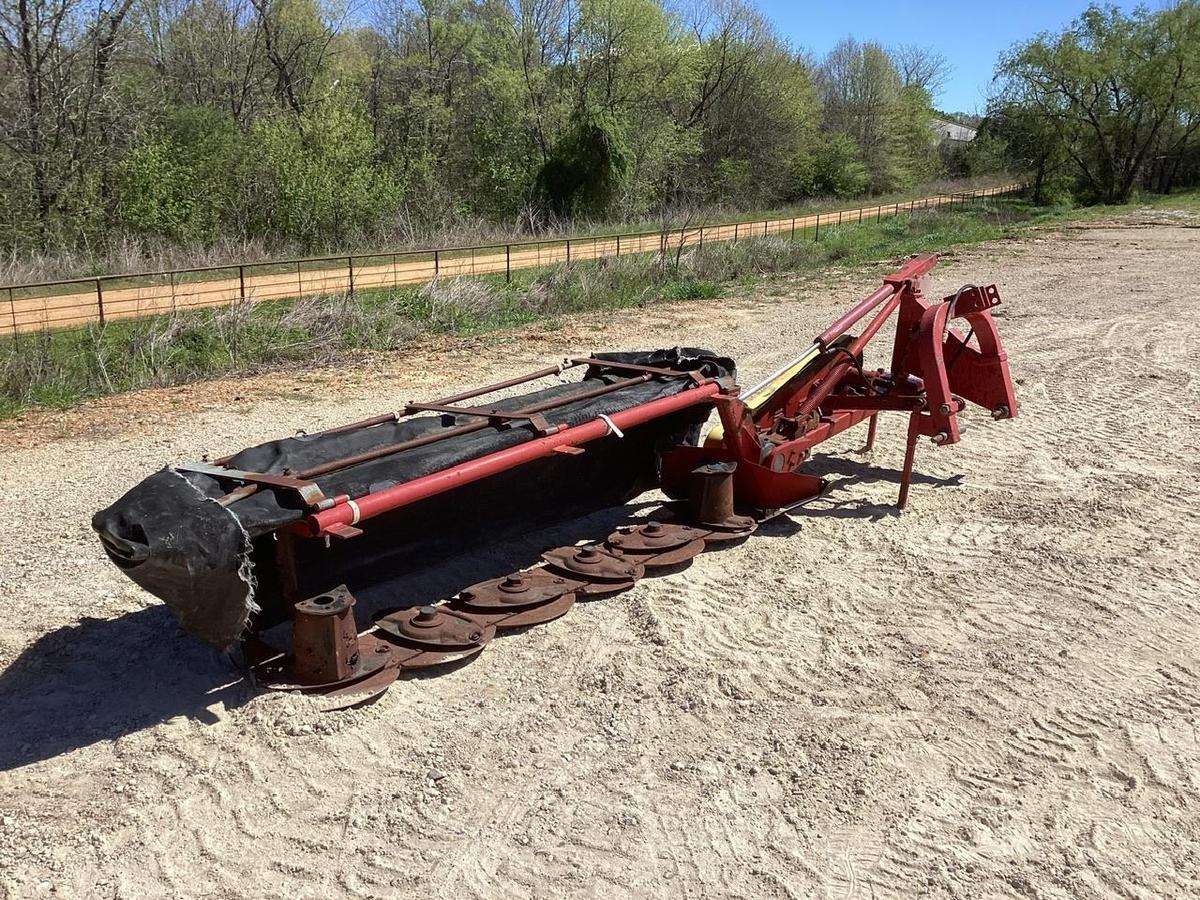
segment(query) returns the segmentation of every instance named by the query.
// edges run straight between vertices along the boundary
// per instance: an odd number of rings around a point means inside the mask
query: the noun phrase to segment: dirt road
[[[820,456],[816,465],[840,481],[828,501],[766,527],[744,546],[702,556],[688,570],[575,609],[562,621],[495,643],[475,663],[441,677],[399,683],[373,708],[323,715],[305,698],[250,695],[223,659],[180,635],[165,610],[106,563],[86,524],[91,514],[158,465],[396,407],[398,400],[515,373],[571,351],[685,343],[725,350],[738,359],[747,384],[773,368],[874,283],[875,272],[820,285],[781,283],[755,299],[659,307],[492,343],[434,347],[416,361],[443,360],[418,380],[383,362],[374,372],[251,379],[115,399],[61,419],[30,419],[23,432],[0,432],[0,490],[6,499],[7,551],[0,560],[0,895],[11,897],[958,897],[1188,897],[1200,894],[1200,659],[1200,379],[1200,307],[1186,289],[1200,265],[1200,229],[1126,222],[968,250],[938,269],[935,287],[947,293],[964,281],[1000,283],[1005,302],[1002,323],[1024,407],[1014,423],[973,415],[961,446],[920,450],[910,511],[893,514],[903,425],[885,420],[873,456]],[[436,594],[450,574],[414,573],[410,596]],[[495,566],[501,550],[456,562],[458,575]],[[541,533],[502,552],[530,552],[562,541]],[[468,351],[482,353],[495,364],[464,371]]]
[[[213,271],[126,278],[58,283],[50,293],[46,287],[19,288],[0,296],[0,336],[233,304],[243,299],[252,302],[346,293],[365,289],[420,284],[439,278],[469,277],[659,251],[778,234],[795,234],[824,226],[858,223],[1007,194],[1021,188],[1017,183],[960,194],[931,196],[916,200],[765,221],[696,227],[662,235],[657,233],[605,238],[584,238],[462,250],[420,251],[299,264],[256,264]]]

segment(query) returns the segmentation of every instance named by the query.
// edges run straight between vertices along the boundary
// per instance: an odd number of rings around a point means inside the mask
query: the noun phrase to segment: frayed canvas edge
[[[241,560],[237,573],[238,578],[246,585],[247,592],[243,600],[245,608],[242,626],[243,631],[251,615],[261,611],[255,599],[257,584],[253,569],[252,554],[252,543],[250,535],[238,517],[214,498],[208,496],[198,487],[173,467],[168,466],[167,470],[181,479],[203,500],[214,504],[234,522],[243,538],[243,550],[241,554]]]

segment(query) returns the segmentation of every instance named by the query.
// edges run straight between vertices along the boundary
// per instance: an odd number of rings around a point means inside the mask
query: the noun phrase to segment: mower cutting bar
[[[537,459],[547,457],[563,448],[579,446],[694,406],[710,403],[723,390],[718,382],[706,381],[679,394],[654,400],[559,432],[505,449],[402,484],[369,494],[308,516],[295,527],[310,536],[343,535],[345,529],[352,528],[361,521],[503,472]]]

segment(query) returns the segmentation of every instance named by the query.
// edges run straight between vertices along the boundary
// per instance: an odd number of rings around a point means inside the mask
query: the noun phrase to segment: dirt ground
[[[974,409],[962,444],[944,451],[923,445],[909,511],[893,512],[903,421],[885,419],[872,456],[855,455],[858,431],[815,462],[838,483],[828,499],[769,525],[743,546],[703,555],[687,570],[576,608],[561,621],[495,642],[476,662],[439,677],[403,681],[368,709],[326,714],[300,696],[253,696],[226,659],[182,635],[165,609],[108,565],[88,526],[90,515],[160,465],[391,409],[409,398],[519,372],[574,351],[688,344],[728,351],[748,384],[805,346],[816,332],[874,284],[875,272],[777,284],[754,297],[570,321],[525,335],[426,346],[408,357],[424,374],[404,374],[396,360],[335,372],[254,378],[104,400],[76,413],[32,415],[0,433],[0,473],[9,549],[0,559],[0,895],[7,897],[738,897],[1187,897],[1200,895],[1200,562],[1200,309],[1193,287],[1200,264],[1200,231],[1179,220],[1148,224],[1129,219],[964,250],[938,268],[934,288],[948,293],[964,281],[1001,285],[1002,322],[1022,405],[1020,419],[998,423]],[[496,561],[485,552],[433,573],[413,573],[412,595]],[[526,536],[521,553],[563,542],[550,533]]]

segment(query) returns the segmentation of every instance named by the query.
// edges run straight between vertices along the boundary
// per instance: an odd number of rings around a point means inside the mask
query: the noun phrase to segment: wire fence
[[[1025,185],[1017,183],[997,187],[939,195],[908,201],[778,219],[621,234],[247,263],[0,286],[0,336],[59,329],[238,303],[300,298],[421,284],[441,278],[502,274],[511,280],[513,271],[647,253],[666,253],[711,242],[732,241],[782,234],[820,237],[821,229],[872,222],[930,209],[959,206],[1020,191]]]

